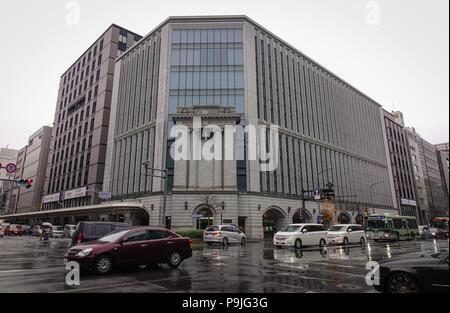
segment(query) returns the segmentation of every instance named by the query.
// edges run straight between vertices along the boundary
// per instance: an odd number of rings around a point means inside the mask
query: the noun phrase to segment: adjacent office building
[[[17,168],[16,172],[14,174],[14,178],[15,180],[20,179],[23,177],[24,166],[26,157],[27,147],[29,146],[24,147],[18,151],[16,164]],[[13,184],[7,204],[8,203],[9,203],[8,208],[8,213],[12,214],[13,213],[15,212],[20,191],[20,188],[15,184]]]
[[[437,152],[440,169],[442,178],[442,181],[444,185],[444,190],[446,191],[447,201],[448,201],[450,191],[449,180],[449,143],[443,143],[445,144],[441,144],[435,145]]]
[[[5,181],[0,181],[0,212],[8,212],[8,206],[9,202],[10,192],[13,186],[13,182],[7,181],[5,180],[13,180],[14,176],[14,173],[9,173],[5,170],[8,164],[16,164],[17,158],[18,150],[5,148],[0,148],[0,179],[3,179]]]
[[[30,188],[18,187],[16,186],[13,191],[10,201],[10,206],[13,210],[14,214],[24,213],[38,211],[41,209],[41,203],[44,186],[46,172],[52,132],[52,127],[44,126],[29,137],[27,146],[19,151],[18,160],[18,170],[15,178],[29,179],[33,181]]]
[[[245,230],[249,238],[262,238],[295,221],[315,221],[326,206],[310,200],[313,189],[325,187],[329,183],[333,183],[337,199],[332,207],[339,221],[348,222],[361,219],[363,210],[369,208],[369,213],[398,212],[388,153],[387,136],[381,106],[369,97],[329,71],[266,29],[245,16],[170,17],[116,60],[104,184],[104,190],[112,192],[113,200],[142,202],[148,213],[151,226],[164,223],[174,229],[202,228],[209,223],[233,223]],[[213,123],[223,130],[224,125],[263,125],[268,131],[271,125],[278,125],[278,165],[275,170],[267,172],[260,171],[260,161],[247,158],[230,160],[172,160],[170,150],[174,140],[168,133],[174,125],[182,124],[193,130],[192,117],[202,117],[202,128]],[[167,179],[168,191],[166,212],[163,205],[164,178],[149,175],[142,164],[146,161],[154,168],[168,170]],[[233,140],[230,145],[247,156],[249,137]],[[414,200],[410,190],[404,189],[404,198]],[[276,141],[272,136],[267,143],[274,146]]]
[[[412,168],[410,152],[407,136],[404,130],[404,121],[401,112],[393,112],[393,114],[383,110],[384,121],[384,125],[386,129],[387,139],[387,146],[389,153],[389,162],[388,167],[391,168],[397,204],[397,206],[401,215],[420,217],[417,210],[417,206]]]
[[[105,164],[105,158],[114,71],[115,59],[140,40],[141,36],[116,25],[111,25],[74,63],[61,77],[48,160],[42,205],[43,210],[81,206],[99,203],[97,192],[102,190]]]

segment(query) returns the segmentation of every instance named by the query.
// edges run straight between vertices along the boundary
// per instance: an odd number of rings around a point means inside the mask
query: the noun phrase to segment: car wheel
[[[321,239],[319,243],[320,248],[321,247],[324,247],[326,245],[326,241],[323,239]]]
[[[101,256],[97,258],[94,264],[94,268],[97,274],[101,275],[105,275],[111,272],[113,268],[113,261],[111,257],[107,255],[101,255]]]
[[[416,234],[412,233],[411,233],[410,237],[411,235],[411,240],[415,240],[415,235]]]
[[[223,239],[223,243],[222,241],[223,246],[227,246],[228,244],[228,239],[226,237]]]
[[[348,239],[346,236],[343,241],[343,245],[348,245],[349,241],[348,243]]]
[[[301,249],[302,247],[302,241],[299,239],[296,240],[294,245],[295,249]]]
[[[180,253],[176,251],[175,251],[170,254],[167,264],[172,268],[175,268],[179,266],[182,260],[181,257]]]
[[[209,246],[212,245],[212,242],[207,242],[208,247]]]
[[[360,244],[364,244],[365,243],[365,239],[366,238],[362,237],[360,239]]]
[[[414,278],[410,275],[406,273],[394,273],[394,274],[390,276],[387,282],[386,289],[387,293],[417,293],[421,290],[418,284]]]
[[[243,238],[241,240],[241,245],[245,245],[246,244],[246,240],[247,239]]]

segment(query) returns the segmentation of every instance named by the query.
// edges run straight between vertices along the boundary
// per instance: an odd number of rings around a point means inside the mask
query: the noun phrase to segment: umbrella
[[[41,224],[43,225],[41,226],[45,227],[46,226],[50,227],[54,226],[50,223],[46,222]]]

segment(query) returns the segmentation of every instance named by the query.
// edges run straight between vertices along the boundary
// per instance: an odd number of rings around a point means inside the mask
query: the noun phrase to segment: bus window
[[[403,228],[403,224],[401,219],[392,219],[394,226],[395,229],[399,229]]]
[[[413,219],[409,220],[408,221],[408,227],[412,229],[412,228],[416,229],[414,228],[418,228],[418,226],[416,220],[411,220]]]
[[[407,222],[408,221],[404,220],[402,222],[403,227],[401,227],[405,229],[409,227],[407,227]]]

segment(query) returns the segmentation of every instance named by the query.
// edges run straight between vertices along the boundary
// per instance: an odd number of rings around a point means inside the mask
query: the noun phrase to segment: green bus
[[[394,214],[385,213],[383,214],[370,215],[364,217],[364,225],[366,233],[368,239],[373,239],[374,241],[383,240],[390,240],[394,241],[407,240],[412,240],[419,237],[419,231],[416,217],[410,216],[402,216]]]

